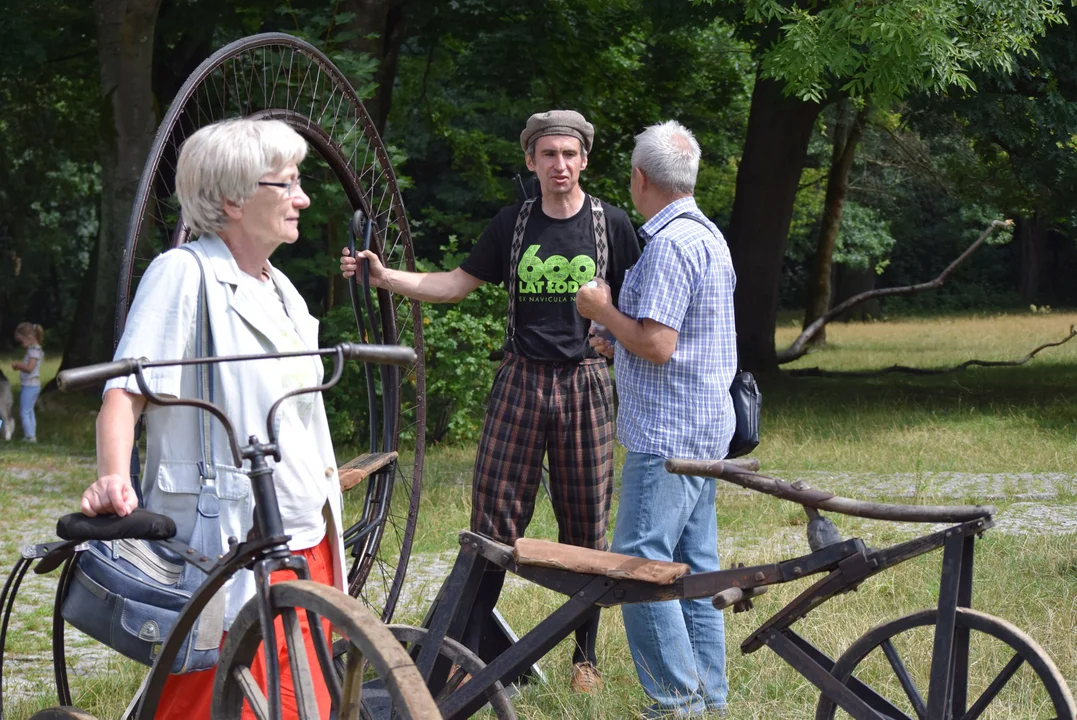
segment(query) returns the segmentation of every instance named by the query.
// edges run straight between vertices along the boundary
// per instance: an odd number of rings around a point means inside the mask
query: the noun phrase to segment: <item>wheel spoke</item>
[[[349,645],[344,675],[343,700],[340,715],[341,720],[358,720],[360,713],[365,662],[362,654],[355,646]]]
[[[999,674],[992,682],[963,717],[962,720],[976,720],[996,697],[1023,664],[1024,660],[1019,654],[1015,654]]]
[[[921,695],[915,686],[914,682],[889,638],[882,643],[881,647],[889,663],[919,719],[926,720],[926,705]]]
[[[314,720],[319,717],[316,694],[314,688],[314,681],[308,660],[306,646],[298,614],[294,608],[284,608],[281,612],[284,628],[284,633],[291,672],[294,695],[301,720]],[[317,632],[316,627],[310,626],[310,632]]]
[[[268,702],[257,682],[251,673],[249,667],[243,666],[238,666],[233,669],[232,676],[237,682],[245,699],[258,720],[269,720]]]
[[[341,689],[333,663],[329,642],[324,631],[323,620],[319,615],[312,611],[308,610],[307,615],[308,624],[311,629],[311,634],[320,669],[327,686],[330,696],[333,709],[341,707]]]
[[[297,638],[302,612],[315,614],[328,624],[340,639],[334,646],[333,673],[339,667],[343,674],[343,688],[340,706],[333,708],[332,716],[341,720],[360,720],[363,697],[371,695],[362,687],[364,678],[374,681],[385,690],[385,695],[375,694],[386,710],[391,707],[399,711],[400,716],[426,720],[440,719],[435,704],[412,661],[392,632],[355,599],[331,587],[309,580],[297,580],[275,584],[269,589],[275,616],[284,621],[284,638]],[[239,720],[244,702],[256,707],[268,705],[247,669],[258,654],[264,633],[257,602],[248,602],[238,614],[221,649],[220,668],[215,682],[213,717]],[[308,720],[312,718],[303,704],[300,693],[312,694],[309,685],[294,688],[301,706],[299,717]],[[309,656],[296,652],[290,652],[291,659]],[[319,672],[316,665],[307,672]],[[293,682],[301,676],[293,672]]]
[[[1077,707],[1065,679],[1047,653],[1028,635],[1004,620],[964,607],[957,607],[955,633],[962,645],[972,639],[972,635],[992,640],[1014,655],[997,675],[992,676],[998,666],[993,662],[957,662],[957,673],[968,674],[971,684],[979,688],[991,679],[986,688],[966,713],[960,692],[954,697],[946,698],[946,717],[961,720],[977,720],[990,712],[991,717],[1039,717],[1048,712],[1052,718],[1077,718]],[[938,628],[939,610],[929,609],[878,625],[855,642],[834,662],[831,672],[834,678],[850,686],[859,681],[855,675],[863,662],[878,648],[882,648],[903,687],[914,688],[911,680],[901,679],[909,675],[890,644],[896,637],[916,633],[910,642],[918,642],[929,628]],[[815,716],[816,720],[835,720],[838,708],[834,700],[824,694],[820,697]],[[1022,675],[1021,681],[1003,693],[1010,681],[1026,664],[1030,671]],[[917,695],[907,689],[906,693],[922,719],[923,701],[914,699]],[[969,647],[979,647],[978,641],[969,643]],[[882,711],[883,716],[893,716],[892,712]]]

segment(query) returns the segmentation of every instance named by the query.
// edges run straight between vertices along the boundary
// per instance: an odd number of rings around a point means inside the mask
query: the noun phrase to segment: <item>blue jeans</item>
[[[40,393],[40,386],[22,386],[20,394],[20,415],[23,427],[25,437],[28,439],[36,439],[36,416],[33,408]]]
[[[628,641],[642,687],[660,708],[683,716],[726,707],[727,689],[723,614],[712,606],[710,598],[623,605],[622,609]],[[688,564],[694,574],[719,570],[715,498],[716,479],[668,474],[662,457],[629,451],[624,467],[612,551],[637,557]]]

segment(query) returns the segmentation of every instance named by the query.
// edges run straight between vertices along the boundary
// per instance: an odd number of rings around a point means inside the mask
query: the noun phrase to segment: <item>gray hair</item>
[[[177,164],[176,191],[182,210],[183,221],[197,235],[220,232],[228,220],[224,207],[225,201],[241,205],[250,199],[258,189],[258,182],[264,175],[280,171],[291,163],[301,163],[307,153],[307,142],[283,121],[267,120],[233,119],[202,127],[183,143]]]
[[[664,192],[676,194],[692,194],[695,187],[701,153],[700,147],[692,132],[676,121],[671,120],[650,126],[637,136],[631,162],[633,168],[639,168],[656,187]]]

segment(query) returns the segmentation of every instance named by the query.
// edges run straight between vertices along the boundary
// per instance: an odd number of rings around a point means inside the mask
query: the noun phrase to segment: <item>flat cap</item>
[[[550,135],[561,135],[575,137],[581,141],[586,152],[590,152],[594,135],[594,127],[580,113],[570,110],[554,110],[545,112],[533,114],[528,120],[525,128],[521,134],[520,139],[522,149],[526,152],[529,145],[539,137]]]

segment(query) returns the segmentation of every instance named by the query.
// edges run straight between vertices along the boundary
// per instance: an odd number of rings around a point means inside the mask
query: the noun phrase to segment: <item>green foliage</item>
[[[358,362],[346,362],[341,379],[337,386],[323,395],[331,433],[335,444],[365,447],[369,429],[369,420],[366,369]],[[329,346],[341,342],[356,342],[360,340],[350,305],[340,305],[325,315],[321,321],[319,339],[322,346]],[[326,378],[332,371],[332,359],[324,359]]]
[[[99,109],[92,13],[83,3],[18,3],[6,12],[0,38],[5,48],[5,61],[0,69],[0,348],[9,346],[14,325],[26,319],[48,328],[48,344],[59,347],[78,298],[81,277],[87,267],[96,236],[100,188],[95,127]]]
[[[473,441],[478,437],[496,365],[490,358],[491,353],[503,347],[507,307],[507,293],[503,287],[485,283],[456,305],[424,305],[424,331],[428,409],[427,438],[433,442],[450,441]],[[421,271],[450,270],[458,266],[465,256],[460,252],[457,238],[453,235],[443,250],[445,254],[440,267],[425,261],[417,263]]]
[[[504,289],[487,284],[482,286],[457,305],[423,305],[424,360],[426,364],[427,438],[430,442],[474,441],[478,436],[496,364],[490,360],[490,353],[502,347],[507,299]],[[368,396],[365,369],[355,363],[347,363],[339,385],[324,396],[331,429],[335,442],[365,447],[369,430]],[[332,309],[322,320],[320,340],[323,345],[359,340],[351,305],[345,304]],[[414,402],[414,382],[405,379],[401,404],[406,407]],[[421,263],[425,272],[438,269],[428,263]],[[380,379],[376,382],[377,396],[382,397]],[[406,441],[410,437],[409,428],[401,429]],[[326,373],[331,371],[331,363],[326,360]]]
[[[946,197],[916,196],[919,203],[893,219],[891,226],[896,237],[901,238],[892,251],[890,263],[882,275],[880,287],[908,285],[933,279],[968,247],[991,222],[999,218],[997,211],[990,207],[961,205]],[[985,245],[959,267],[955,274],[937,291],[888,299],[886,307],[895,312],[931,313],[971,308],[982,310],[1020,307],[1021,301],[1014,284],[1014,246],[1007,244],[1013,235],[1002,231],[992,244]]]
[[[1013,74],[981,73],[976,78],[980,93],[959,93],[932,103],[917,101],[912,119],[917,130],[934,142],[949,142],[954,148],[948,170],[970,192],[999,206],[1008,217],[1037,217],[1041,222],[1067,232],[1071,237],[1077,232],[1077,212],[1074,208],[1071,189],[1077,186],[1077,46],[1073,41],[1073,30],[1077,17],[1077,6],[1064,9],[1069,25],[1050,28],[1034,53],[1017,59]]]
[[[727,216],[731,207],[738,148],[746,120],[747,93],[752,71],[747,49],[721,20],[700,20],[689,5],[633,0],[574,2],[551,0],[525,5],[506,1],[435,6],[415,39],[403,48],[387,136],[406,149],[410,160],[401,169],[412,178],[421,179],[404,197],[422,232],[417,246],[421,256],[437,261],[450,236],[458,236],[465,251],[500,207],[518,199],[512,176],[527,173],[517,137],[529,114],[553,108],[576,108],[596,126],[596,140],[581,182],[588,191],[629,211],[628,178],[633,136],[648,124],[675,116],[693,129],[705,150],[699,186],[701,206],[719,218]]]
[[[896,241],[890,233],[888,224],[877,211],[854,202],[846,202],[843,209],[841,227],[837,236],[834,257],[834,262],[856,269],[866,269],[872,266],[880,275],[888,263],[887,258]]]
[[[988,2],[973,0],[891,0],[887,2],[865,2],[846,0],[805,4],[765,0],[738,2],[748,22],[781,27],[774,42],[761,47],[763,76],[785,81],[789,92],[807,101],[822,102],[835,91],[885,106],[918,91],[940,92],[950,88],[975,89],[969,73],[978,69],[1010,71],[1015,57],[1029,52],[1035,39],[1051,25],[1063,21],[1061,0],[1043,0],[1024,2]]]
[[[748,0],[744,3],[667,0],[540,0],[527,4],[503,0],[393,2],[395,30],[405,37],[396,68],[390,117],[384,133],[412,223],[422,267],[453,269],[499,207],[516,200],[513,173],[526,174],[517,135],[529,113],[556,107],[576,107],[596,125],[596,143],[582,181],[587,190],[630,211],[627,177],[634,134],[651,122],[676,117],[694,130],[704,149],[696,200],[724,228],[728,228],[756,71],[782,80],[800,97],[829,101],[843,93],[891,111],[883,120],[875,112],[858,151],[836,257],[840,264],[884,269],[880,286],[923,281],[953,259],[990,218],[1037,218],[1058,244],[1072,243],[1077,225],[1070,189],[1077,186],[1077,46],[1071,41],[1076,9],[1057,0],[894,0],[890,2]],[[102,109],[91,3],[29,0],[11,6],[0,29],[6,60],[0,71],[0,346],[10,342],[10,327],[24,318],[42,322],[58,345],[77,305],[95,240],[100,192],[97,131]],[[277,29],[302,36],[327,52],[365,99],[374,94],[376,71],[392,78],[392,65],[361,51],[371,39],[352,3],[314,0],[163,0],[155,38],[154,91],[160,114],[186,76],[217,47],[250,33]],[[456,307],[425,306],[431,437],[467,438],[477,425],[494,365],[485,357],[502,342],[503,290],[486,287]],[[312,156],[302,169],[313,207],[303,213],[303,242],[280,250],[273,259],[297,285],[316,315],[327,314],[325,330],[344,334],[352,324],[344,286],[333,276],[350,208],[327,166]],[[799,306],[826,182],[831,117],[824,111],[811,145],[792,224],[781,295],[783,306]],[[892,303],[911,308],[1014,303],[1020,254],[1009,246],[983,248],[938,292]],[[365,383],[359,375],[354,398],[339,404],[339,427],[351,437],[364,437]],[[1060,306],[1077,301],[1068,282],[1063,291],[1034,301]]]
[[[340,3],[324,3],[286,0],[276,10],[288,33],[304,39],[322,50],[347,77],[361,99],[367,99],[373,95],[375,88],[373,78],[379,62],[367,54],[358,52],[353,47],[358,35],[349,27],[355,16],[354,12],[340,12]]]
[[[489,392],[497,364],[490,359],[490,353],[501,348],[504,340],[507,297],[503,288],[485,284],[457,305],[424,307],[424,341],[426,349],[428,414],[427,437],[431,442],[452,441],[473,441],[478,438]]]

